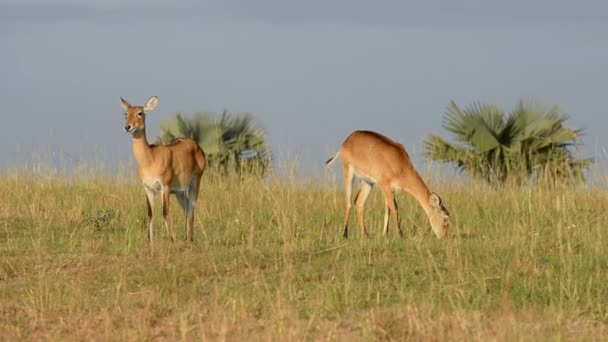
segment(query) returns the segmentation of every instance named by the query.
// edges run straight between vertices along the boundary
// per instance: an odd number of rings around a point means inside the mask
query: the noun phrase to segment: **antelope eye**
[[[136,115],[140,118],[143,117],[143,112],[140,112]]]
[[[126,118],[128,114],[125,112],[124,115]]]

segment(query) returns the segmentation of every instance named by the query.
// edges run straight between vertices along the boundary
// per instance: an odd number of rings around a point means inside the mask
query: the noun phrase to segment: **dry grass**
[[[472,183],[436,184],[432,188],[441,194],[454,219],[449,239],[435,240],[422,211],[408,195],[398,195],[406,238],[380,236],[383,201],[375,190],[367,211],[371,239],[363,240],[356,233],[346,242],[340,236],[344,202],[341,187],[334,184],[252,179],[236,180],[206,175],[197,212],[195,243],[184,243],[183,216],[174,200],[172,204],[173,220],[180,242],[169,243],[161,221],[157,221],[157,244],[152,254],[147,248],[145,194],[132,175],[114,177],[95,175],[86,177],[13,173],[0,174],[0,339],[91,340],[371,340],[473,340],[602,339],[608,331],[608,248],[604,240],[608,232],[608,198],[603,190],[582,188],[532,189],[513,187],[496,190]]]

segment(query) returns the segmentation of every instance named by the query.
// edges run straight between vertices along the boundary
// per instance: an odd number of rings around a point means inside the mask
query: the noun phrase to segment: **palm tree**
[[[532,179],[553,184],[558,182],[584,179],[583,173],[592,163],[591,159],[575,159],[571,147],[575,146],[583,130],[567,128],[563,123],[569,118],[555,106],[548,110],[533,102],[520,100],[517,107],[505,117],[505,113],[497,106],[477,103],[461,109],[452,100],[443,119],[442,126],[452,134],[455,140],[462,144],[452,144],[436,134],[431,135],[424,140],[424,154],[434,160],[455,164],[460,171],[466,171],[471,177],[483,179],[489,183],[501,184],[509,181],[520,183]]]
[[[195,113],[192,118],[188,118],[179,113],[163,122],[157,143],[166,144],[177,138],[188,137],[196,141],[205,152],[209,167],[219,169],[226,173],[238,172],[255,173],[264,174],[270,166],[270,151],[264,132],[251,114],[233,115],[224,111],[219,119],[208,113]]]

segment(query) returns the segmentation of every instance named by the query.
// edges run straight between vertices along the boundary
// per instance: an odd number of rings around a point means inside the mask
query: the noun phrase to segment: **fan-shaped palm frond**
[[[226,172],[240,171],[263,173],[270,167],[270,154],[264,132],[259,124],[251,114],[234,115],[224,111],[218,119],[210,113],[195,113],[192,118],[186,118],[179,113],[162,123],[160,137],[156,140],[160,143],[167,144],[176,138],[187,137],[196,141],[205,151],[210,167],[216,167]]]
[[[437,135],[431,135],[424,141],[425,155],[432,159],[454,164],[459,170],[468,172],[471,176],[484,179],[490,182],[504,183],[509,179],[520,182],[531,176],[539,178],[551,176],[553,180],[581,179],[585,169],[591,164],[592,160],[576,160],[569,147],[576,144],[582,130],[573,130],[563,124],[569,117],[556,106],[548,110],[532,101],[521,100],[513,111],[506,118],[503,111],[496,106],[478,103],[468,106],[463,109],[459,108],[454,101],[450,102],[441,125],[453,135],[454,139],[465,145],[453,145]]]

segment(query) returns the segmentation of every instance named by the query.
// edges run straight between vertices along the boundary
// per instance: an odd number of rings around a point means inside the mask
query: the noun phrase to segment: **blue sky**
[[[159,122],[177,112],[251,112],[263,123],[275,155],[298,155],[303,173],[322,168],[322,163],[354,129],[375,129],[405,144],[415,155],[420,152],[422,138],[433,132],[445,135],[440,125],[443,112],[451,99],[464,106],[474,101],[493,103],[511,110],[520,98],[534,98],[548,105],[557,104],[570,115],[569,126],[587,128],[580,151],[583,157],[595,157],[606,165],[608,138],[604,131],[607,125],[604,101],[608,76],[608,3],[600,1],[345,1],[271,1],[19,0],[0,1],[0,104],[0,164],[7,165],[30,160],[39,151],[51,152],[51,159],[103,160],[108,164],[131,159],[130,139],[122,130],[124,121],[118,97],[122,96],[139,105],[152,95],[159,96],[159,107],[147,118],[150,141],[158,134]]]

